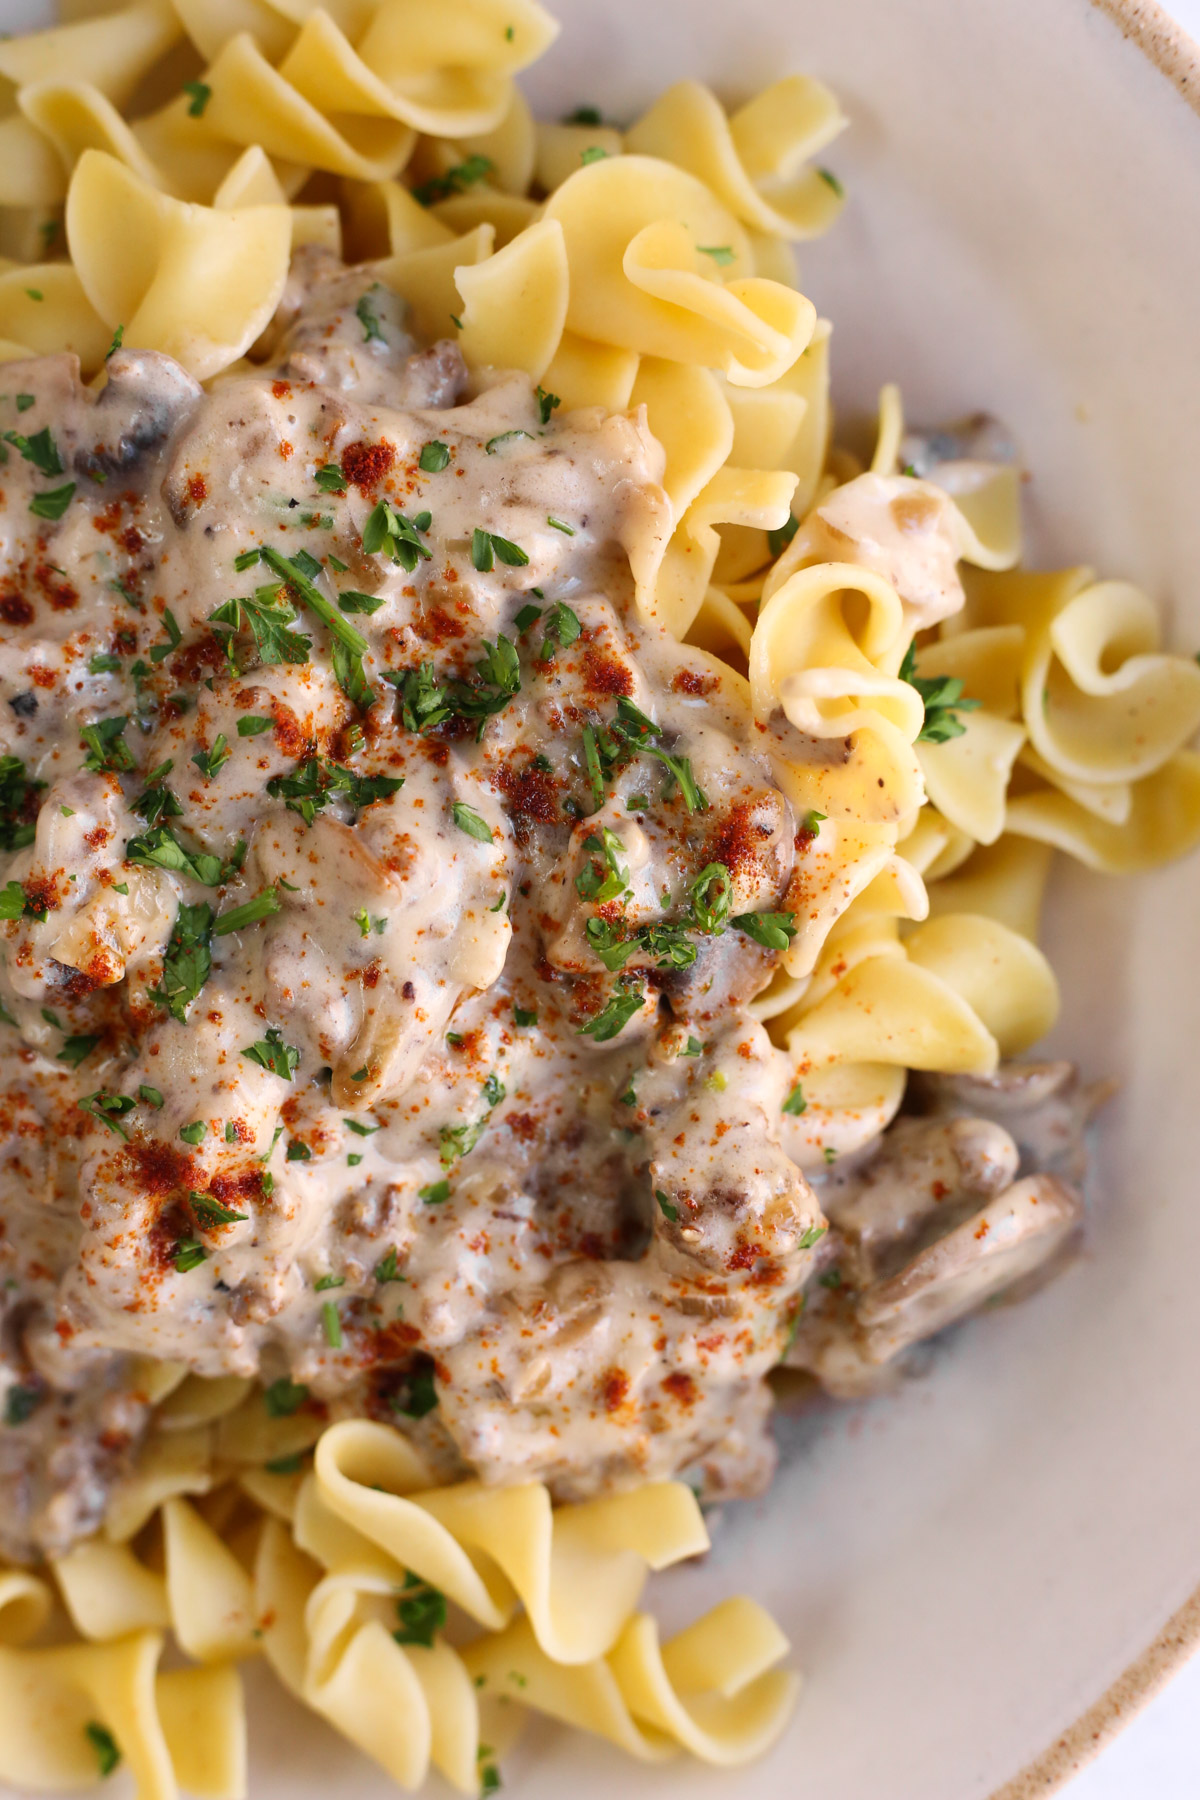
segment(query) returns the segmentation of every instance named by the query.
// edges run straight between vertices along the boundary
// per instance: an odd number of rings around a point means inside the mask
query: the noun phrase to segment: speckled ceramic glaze
[[[734,1800],[1022,1800],[1051,1791],[1157,1676],[1186,1653],[1200,1617],[1200,1249],[1200,867],[1195,863],[1120,884],[1063,867],[1050,905],[1048,947],[1063,979],[1066,1011],[1051,1047],[1122,1083],[1097,1135],[1088,1248],[1063,1278],[1022,1305],[991,1311],[939,1343],[923,1377],[869,1404],[780,1416],[783,1467],[767,1500],[726,1510],[706,1566],[658,1578],[657,1609],[673,1625],[735,1587],[765,1600],[787,1628],[809,1681],[793,1728],[765,1764],[727,1776],[681,1763],[647,1772],[603,1746],[545,1728],[506,1760],[506,1785],[527,1800],[726,1796]],[[853,126],[828,154],[850,197],[834,236],[802,254],[802,286],[834,323],[835,392],[844,419],[869,411],[881,381],[898,378],[917,424],[987,407],[1010,423],[1029,467],[1028,518],[1034,562],[1081,562],[1141,581],[1166,609],[1177,645],[1200,645],[1200,116],[1200,74],[1160,13],[1128,0],[683,0],[555,0],[567,29],[527,85],[537,108],[555,114],[587,101],[625,118],[679,76],[700,76],[734,99],[787,70],[810,70],[837,88]],[[383,1800],[389,1784],[251,1669],[253,1800]],[[0,0],[0,26],[32,23],[37,0]]]

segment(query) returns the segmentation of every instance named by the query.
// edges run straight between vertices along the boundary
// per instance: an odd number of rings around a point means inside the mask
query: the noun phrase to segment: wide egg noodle
[[[567,311],[569,278],[562,228],[554,220],[542,220],[529,226],[503,248],[481,262],[459,266],[454,277],[462,300],[458,344],[473,367],[521,368],[536,381],[550,364],[561,340]]]
[[[97,150],[88,150],[77,165],[67,201],[67,236],[83,288],[96,312],[112,329],[121,324],[129,342],[168,353],[200,380],[214,374],[248,349],[271,320],[286,281],[292,229],[287,207],[255,206],[228,212],[181,202],[149,188],[116,160]]]
[[[737,385],[764,386],[790,367],[812,336],[816,314],[810,303],[793,290],[750,274],[750,245],[740,224],[699,181],[671,165],[647,156],[606,157],[579,170],[551,195],[545,212],[563,224],[573,277],[567,325],[578,334],[642,353],[719,369]],[[728,263],[718,263],[703,251],[711,247],[729,251]]]
[[[799,1678],[775,1667],[790,1646],[764,1609],[742,1596],[723,1603],[662,1645],[654,1619],[644,1613],[633,1616],[606,1658],[579,1665],[558,1665],[546,1656],[524,1618],[498,1637],[481,1639],[463,1654],[472,1677],[529,1707],[606,1738],[644,1762],[664,1761],[682,1747],[709,1764],[730,1766],[762,1754],[777,1739],[794,1707]]]
[[[586,1661],[607,1649],[638,1599],[648,1568],[659,1568],[704,1550],[708,1541],[692,1492],[681,1483],[658,1483],[634,1492],[552,1511],[546,1487],[536,1482],[502,1490],[467,1481],[451,1488],[410,1490],[419,1473],[412,1450],[397,1433],[365,1421],[344,1421],[325,1432],[316,1450],[316,1474],[321,1500],[339,1519],[447,1595],[491,1630],[506,1625],[518,1596],[525,1605],[541,1643],[558,1661]]]

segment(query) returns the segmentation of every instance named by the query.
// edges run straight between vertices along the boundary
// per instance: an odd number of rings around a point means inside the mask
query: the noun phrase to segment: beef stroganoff
[[[641,1600],[648,1575],[707,1549],[702,1503],[761,1494],[772,1477],[771,1372],[848,1397],[893,1381],[912,1348],[995,1296],[1020,1294],[1068,1255],[1082,1224],[1083,1127],[1103,1094],[1065,1063],[1021,1061],[1056,1019],[1057,982],[1035,938],[1054,851],[1108,874],[1148,869],[1200,841],[1200,667],[1164,651],[1149,598],[1087,569],[1021,570],[1016,455],[995,420],[913,431],[887,388],[870,466],[831,444],[828,325],[793,284],[789,246],[832,225],[844,195],[818,158],[846,121],[818,81],[790,75],[736,111],[683,81],[626,130],[589,109],[536,124],[513,81],[557,31],[532,0],[234,0],[216,13],[185,0],[136,0],[0,46],[9,85],[0,285],[3,1078],[0,1781],[68,1790],[127,1765],[143,1797],[245,1793],[241,1660],[262,1654],[287,1688],[410,1790],[435,1767],[463,1793],[487,1792],[528,1708],[607,1738],[639,1758],[741,1763],[776,1740],[796,1699],[785,1637],[756,1601],[733,1597],[665,1642]]]

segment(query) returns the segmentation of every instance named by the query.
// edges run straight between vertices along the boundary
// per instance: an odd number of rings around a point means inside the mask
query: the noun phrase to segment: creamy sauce
[[[328,1415],[370,1412],[416,1431],[443,1474],[546,1479],[561,1498],[681,1473],[710,1495],[758,1492],[772,1470],[765,1374],[783,1355],[806,1281],[830,1262],[818,1198],[779,1142],[788,1064],[747,1010],[779,959],[730,919],[796,904],[812,842],[791,814],[743,701],[712,660],[639,620],[630,569],[672,530],[659,450],[640,415],[559,414],[522,374],[469,375],[452,342],[420,350],[403,334],[400,303],[360,274],[309,254],[298,261],[263,367],[243,365],[202,390],[164,356],[118,350],[96,397],[67,356],[6,365],[0,420],[11,450],[0,475],[0,711],[10,772],[1,996],[10,1019],[1,1051],[3,1329],[0,1550],[13,1557],[59,1548],[94,1527],[150,1416],[138,1358],[183,1362],[203,1376],[292,1377]],[[937,616],[954,571],[913,559],[934,534],[926,517],[856,540]],[[725,871],[719,916],[703,928],[694,885],[712,863]],[[32,499],[75,482],[57,519]],[[286,590],[261,548],[294,559]]]

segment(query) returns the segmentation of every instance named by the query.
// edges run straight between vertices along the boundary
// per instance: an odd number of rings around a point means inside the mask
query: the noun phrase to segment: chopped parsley
[[[528,1028],[536,1025],[538,1020],[537,1010],[524,1009],[514,1004],[513,1009],[514,1024],[519,1028]]]
[[[562,123],[569,125],[600,127],[603,123],[603,118],[599,109],[589,105],[580,105],[571,112],[563,117]]]
[[[629,872],[619,859],[626,854],[624,844],[615,833],[606,827],[599,834],[591,833],[584,841],[583,848],[593,853],[590,862],[575,878],[576,889],[582,900],[600,905],[629,893]]]
[[[577,535],[575,529],[553,515],[547,515],[547,524],[551,527],[566,535],[571,536]]]
[[[566,648],[580,637],[582,626],[577,614],[563,602],[555,602],[544,614],[544,633],[538,658],[543,662],[551,661],[558,648]]]
[[[272,728],[275,722],[272,717],[261,715],[247,715],[240,718],[237,723],[237,732],[240,737],[248,738],[257,736]]]
[[[432,523],[432,515],[427,511],[421,512],[412,520],[397,511],[385,500],[380,500],[368,516],[363,528],[362,547],[367,554],[385,553],[408,573],[415,572],[419,559],[430,560],[433,554],[422,540],[421,534],[427,532]]]
[[[911,643],[900,666],[899,677],[916,689],[924,704],[924,721],[915,741],[939,744],[964,734],[966,727],[956,714],[979,709],[981,702],[963,695],[964,682],[959,678],[945,675],[924,679],[915,673],[915,648]]]
[[[429,473],[441,472],[448,466],[450,459],[449,447],[443,442],[433,439],[422,446],[419,457],[419,467],[422,472]]]
[[[799,1117],[807,1111],[807,1104],[801,1084],[797,1083],[790,1091],[782,1105],[782,1112],[790,1116]]]
[[[138,1093],[141,1100],[156,1110],[161,1110],[165,1103],[163,1093],[153,1086],[146,1084],[141,1084]]]
[[[840,180],[832,171],[825,167],[818,167],[816,171],[818,177],[827,184],[837,197],[843,198],[845,190]]]
[[[580,161],[582,166],[586,166],[607,158],[609,153],[603,146],[593,145],[582,150],[580,154]]]
[[[779,557],[795,535],[799,527],[799,521],[794,515],[790,515],[782,527],[769,530],[767,534],[769,552],[772,559]]]
[[[478,841],[490,844],[493,840],[492,829],[482,817],[468,804],[456,801],[452,805],[451,809],[454,820],[459,829]]]
[[[362,295],[358,301],[355,309],[357,318],[363,327],[364,342],[378,341],[386,345],[388,341],[381,327],[378,316],[371,303],[369,295],[381,291],[381,284],[375,283],[370,290]]]
[[[798,1248],[803,1250],[812,1248],[825,1234],[826,1226],[810,1226],[803,1234],[798,1243]]]
[[[327,1344],[331,1349],[338,1350],[343,1347],[343,1336],[341,1322],[336,1303],[332,1301],[326,1301],[321,1308],[324,1333]]]
[[[719,266],[727,266],[734,261],[734,252],[731,246],[723,245],[719,246],[697,246],[699,252],[711,258],[714,263]]]
[[[57,1054],[56,1060],[62,1061],[72,1068],[78,1068],[100,1041],[99,1035],[80,1035],[67,1036],[62,1048]]]
[[[191,1236],[176,1241],[172,1257],[176,1271],[181,1274],[189,1273],[208,1259],[208,1251],[201,1241]]]
[[[678,1219],[678,1209],[670,1200],[667,1194],[661,1190],[655,1189],[655,1196],[656,1201],[665,1218],[670,1222],[675,1223]]]
[[[441,1591],[429,1585],[411,1571],[407,1571],[401,1596],[397,1602],[397,1615],[401,1624],[393,1633],[394,1640],[400,1645],[417,1645],[428,1648],[433,1648],[435,1633],[445,1626],[447,1617],[447,1604],[445,1596]]]
[[[189,1007],[198,996],[211,971],[210,939],[213,928],[213,911],[206,902],[179,906],[164,956],[160,984],[149,991],[149,997],[165,1007],[178,1022],[186,1023]]]
[[[308,1399],[309,1390],[306,1385],[293,1382],[287,1377],[280,1377],[263,1390],[264,1403],[268,1415],[274,1418],[293,1416]]]
[[[301,1140],[296,1139],[289,1142],[285,1156],[285,1162],[306,1162],[312,1160],[312,1152],[308,1145]]]
[[[389,1248],[386,1254],[376,1266],[374,1271],[376,1280],[383,1285],[395,1282],[406,1282],[407,1278],[400,1272],[397,1263],[398,1252],[394,1245]]]
[[[472,667],[472,680],[439,682],[432,661],[423,662],[417,669],[391,673],[385,678],[399,689],[401,723],[410,731],[428,732],[450,718],[476,719],[480,737],[487,717],[502,712],[521,687],[519,660],[514,646],[508,638],[500,634],[495,644],[483,640],[483,657]]]
[[[241,674],[246,666],[238,655],[236,639],[250,635],[259,661],[262,665],[303,664],[308,661],[311,639],[290,629],[299,616],[284,595],[281,582],[256,587],[253,597],[234,598],[217,607],[209,616],[209,622],[226,635],[226,654],[232,674]],[[247,558],[258,561],[261,553],[256,550],[236,559],[237,564],[244,565]]]
[[[32,464],[45,476],[52,477],[65,473],[50,427],[45,427],[30,438],[12,430],[2,433],[5,441],[17,448],[22,458]]]
[[[0,759],[0,850],[13,851],[34,842],[37,797],[46,784],[32,779],[27,775],[24,761],[16,755],[2,755]]]
[[[202,116],[211,98],[212,87],[202,81],[188,81],[183,84],[182,92],[189,95],[188,116],[195,118]]]
[[[539,385],[536,389],[536,396],[539,408],[540,422],[544,426],[549,423],[552,412],[561,405],[560,397],[544,389]]]
[[[80,1098],[77,1103],[80,1109],[95,1118],[123,1140],[129,1141],[129,1134],[120,1122],[121,1118],[135,1107],[137,1101],[131,1096],[107,1093],[102,1090]]]
[[[170,827],[160,825],[126,843],[125,859],[131,862],[161,868],[186,875],[206,886],[214,887],[220,885],[230,871],[230,866],[212,853],[188,851],[179,841]]]
[[[224,733],[218,733],[210,750],[197,752],[192,758],[192,762],[207,779],[212,779],[231,755],[230,747]]]
[[[279,1028],[269,1027],[265,1037],[242,1049],[241,1054],[261,1067],[287,1081],[291,1081],[300,1060],[300,1049],[285,1043]]]
[[[795,915],[789,912],[774,911],[758,913],[746,913],[734,916],[730,921],[731,925],[765,948],[777,950],[786,950],[792,937],[796,936]]]
[[[523,439],[533,441],[531,434],[519,428],[513,428],[495,436],[486,442],[485,449],[488,455],[495,455],[501,445],[512,440]]]
[[[38,494],[30,501],[29,510],[31,514],[48,520],[57,521],[63,517],[76,491],[76,483],[70,482],[56,489],[46,491]]]
[[[729,869],[723,863],[715,862],[705,866],[690,887],[690,917],[695,929],[710,935],[722,930],[729,916],[732,900],[732,886]]]
[[[361,658],[368,648],[367,640],[342,615],[314,584],[313,575],[320,573],[320,565],[304,551],[288,558],[273,546],[264,546],[260,552],[261,559],[325,624],[333,639],[332,664],[339,684],[354,704],[364,707],[369,706],[374,696],[365,676]]]
[[[363,776],[341,765],[308,757],[289,774],[271,778],[267,784],[267,792],[274,797],[284,799],[287,809],[298,813],[310,827],[317,813],[335,798],[345,799],[353,806],[360,809],[378,800],[389,798],[403,787],[404,777]]]
[[[36,1386],[15,1384],[8,1388],[6,1395],[4,1421],[7,1426],[14,1427],[25,1423],[34,1413],[44,1397],[41,1389]]]
[[[485,179],[493,171],[494,163],[488,156],[477,153],[469,156],[460,164],[455,165],[413,188],[411,192],[420,205],[428,207],[462,192]]]
[[[381,595],[370,595],[358,590],[343,590],[338,593],[338,604],[341,611],[348,614],[361,614],[369,616],[378,611],[386,602],[386,597]]]
[[[129,721],[128,714],[95,722],[82,726],[79,735],[90,753],[84,760],[84,768],[94,772],[124,772],[134,768],[134,759],[123,735]]]
[[[616,1037],[633,1016],[641,1010],[645,997],[644,989],[632,988],[613,996],[603,1008],[579,1028],[580,1035],[590,1035],[598,1042],[606,1042]]]
[[[196,1120],[181,1128],[178,1134],[181,1140],[194,1147],[198,1147],[204,1140],[207,1134],[207,1126],[203,1120]]]
[[[424,1417],[438,1406],[438,1398],[434,1382],[433,1367],[427,1362],[408,1373],[390,1400],[393,1410],[405,1417],[416,1419]]]
[[[122,1753],[112,1733],[103,1725],[96,1721],[88,1721],[84,1727],[84,1732],[95,1753],[99,1772],[102,1778],[106,1778],[114,1772],[122,1760]]]
[[[689,1035],[686,1046],[680,1054],[686,1057],[699,1057],[703,1052],[703,1044],[692,1035]]]
[[[189,1201],[194,1213],[201,1224],[212,1226],[245,1221],[248,1215],[226,1206],[212,1194],[194,1191],[189,1191]]]
[[[218,915],[212,927],[213,936],[221,936],[250,927],[262,922],[280,911],[282,904],[277,889],[273,886],[264,890],[247,901]]]
[[[346,1118],[342,1121],[348,1129],[357,1135],[365,1137],[376,1134],[382,1127],[376,1125],[368,1125],[356,1120]]]
[[[89,658],[87,666],[89,674],[98,674],[119,672],[122,666],[120,658],[114,654],[105,652],[98,652],[92,654]]]
[[[347,491],[348,482],[344,472],[338,464],[325,464],[316,469],[314,477],[316,486],[324,492],[343,494]]]
[[[478,572],[491,572],[496,559],[508,566],[523,566],[529,563],[529,555],[516,544],[498,534],[486,531],[476,527],[472,533],[471,556],[473,565]]]

